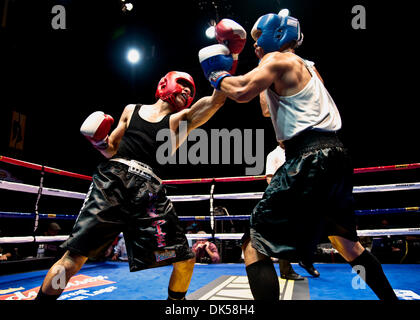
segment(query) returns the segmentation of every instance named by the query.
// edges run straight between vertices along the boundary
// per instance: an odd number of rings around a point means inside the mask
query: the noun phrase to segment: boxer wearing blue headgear
[[[264,116],[271,117],[277,140],[285,145],[286,161],[275,173],[262,198],[252,211],[249,229],[243,239],[244,260],[251,291],[255,299],[279,300],[279,284],[276,271],[270,257],[288,260],[295,259],[301,261],[305,267],[311,265],[311,252],[314,252],[321,236],[327,236],[335,248],[351,266],[362,265],[366,282],[380,299],[393,301],[397,298],[384,273],[378,260],[363,247],[357,237],[354,207],[352,176],[353,172],[349,154],[336,134],[341,128],[342,123],[339,111],[312,62],[305,60],[295,54],[295,48],[301,43],[302,39],[298,20],[289,16],[282,17],[274,14],[267,14],[258,19],[251,33],[255,41],[255,53],[260,61],[257,67],[245,74],[236,76],[230,73],[232,62],[228,49],[220,46],[201,49],[199,57],[203,70],[212,85],[236,102],[246,103],[259,96]]]
[[[280,50],[285,44],[292,44],[294,49],[301,44],[303,39],[303,35],[300,30],[300,25],[298,20],[290,16],[283,17],[272,13],[261,16],[254,25],[251,32],[251,36],[264,51],[266,53]]]

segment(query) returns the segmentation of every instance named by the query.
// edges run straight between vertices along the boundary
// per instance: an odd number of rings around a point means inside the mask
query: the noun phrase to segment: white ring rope
[[[38,194],[39,186],[36,186],[0,180],[0,189],[23,192]],[[46,195],[62,197],[71,198],[81,199],[85,199],[86,194],[77,192],[63,190],[43,187],[42,190],[42,195]]]
[[[398,228],[394,229],[387,229],[365,230],[357,230],[357,236],[383,236],[406,235],[420,235],[420,228]],[[23,243],[34,242],[34,236],[24,236],[22,237],[4,237],[0,238],[0,244],[9,243]],[[35,242],[39,243],[50,242],[54,242],[65,241],[69,236],[66,235],[62,236],[35,236]],[[224,240],[239,240],[243,237],[243,233],[216,233],[214,236],[215,239]],[[212,238],[212,234],[186,234],[187,239],[195,240]]]
[[[392,184],[380,185],[364,186],[354,187],[353,189],[353,193],[377,192],[397,191],[401,191],[412,190],[420,189],[420,183],[418,182],[416,183],[408,183]]]
[[[383,236],[404,235],[419,235],[420,233],[420,228],[397,228],[395,229],[383,229],[363,230],[358,230],[357,233],[358,236]]]
[[[24,243],[35,242],[40,243],[51,242],[66,241],[69,236],[67,235],[63,235],[65,236],[34,236],[36,237],[31,236],[11,237],[4,237],[0,238],[0,244],[6,243],[10,244],[11,243]]]
[[[168,196],[169,199],[173,202],[182,202],[195,201],[199,201],[210,200],[210,195],[181,195],[179,196]],[[213,197],[216,198],[216,195]]]
[[[361,186],[353,188],[353,193],[382,192],[415,190],[420,189],[420,182],[415,183],[409,183],[391,184],[383,185]],[[36,186],[0,180],[0,189],[4,189],[13,191],[17,191],[37,194],[39,190],[39,186]],[[86,194],[77,192],[43,187],[42,191],[42,195],[46,195],[63,197],[81,199],[85,199]],[[261,199],[263,192],[252,192],[248,193],[215,194],[214,193],[213,199],[235,199],[239,200],[248,199]],[[189,201],[199,201],[208,200],[212,197],[209,195],[181,195],[179,196],[168,196],[169,199],[174,202]]]
[[[30,185],[19,183],[0,180],[0,189],[38,194],[41,190],[42,195],[56,196],[61,197],[85,200],[86,194],[84,193],[76,192]],[[207,195],[191,195],[167,196],[172,202],[193,201],[200,201],[214,199],[261,199],[263,192],[250,192],[248,193],[239,193],[221,194]],[[353,193],[378,192],[400,191],[420,189],[420,182],[415,183],[409,183],[391,184],[353,187]],[[65,241],[69,236],[25,236],[21,237],[6,237],[0,238],[0,244],[5,243],[20,243],[35,242],[39,243]],[[360,236],[416,235],[420,235],[420,228],[400,228],[397,229],[358,230],[357,233]],[[240,240],[244,233],[230,233],[228,234],[215,234],[214,238],[222,240]],[[211,234],[187,234],[187,239],[205,239],[213,237]]]

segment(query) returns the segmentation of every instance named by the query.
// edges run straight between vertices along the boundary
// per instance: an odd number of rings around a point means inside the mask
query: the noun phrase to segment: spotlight
[[[206,36],[210,39],[216,38],[215,37],[215,26],[210,26],[205,32]]]
[[[127,54],[127,59],[131,64],[135,64],[139,62],[140,58],[140,52],[136,49],[130,49]]]
[[[133,4],[131,3],[126,3],[125,6],[127,11],[131,11],[133,8]]]
[[[212,19],[211,19],[209,23],[209,27],[206,29],[205,33],[207,37],[207,38],[211,39],[215,38],[215,31],[216,21]]]
[[[282,9],[278,14],[279,16],[284,17],[288,16],[290,12],[289,11],[288,9]]]
[[[132,3],[125,3],[125,0],[122,0],[122,5],[121,10],[124,12],[131,11],[133,8],[134,7]]]

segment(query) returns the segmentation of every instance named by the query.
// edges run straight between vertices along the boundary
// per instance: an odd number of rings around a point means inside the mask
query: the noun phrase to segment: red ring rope
[[[198,183],[202,183],[223,182],[237,182],[252,181],[261,180],[265,179],[266,175],[261,175],[259,176],[252,176],[234,177],[212,178],[208,178],[188,179],[163,180],[162,184],[183,184]]]
[[[359,173],[374,172],[391,171],[398,170],[411,169],[415,169],[420,168],[420,163],[414,163],[412,164],[404,164],[398,165],[380,166],[374,167],[360,168],[353,169],[355,174]]]
[[[266,176],[264,175],[260,175],[258,176],[228,177],[220,178],[200,178],[186,179],[164,180],[161,184],[189,184],[200,183],[223,182],[240,182],[251,181],[264,180]],[[412,164],[406,164],[382,166],[362,168],[358,168],[354,169],[354,174],[373,172],[378,172],[400,170],[416,169],[420,168],[420,163],[414,163]],[[42,170],[42,166],[40,165],[15,159],[3,156],[0,155],[0,162],[3,162],[28,168],[38,170]],[[44,167],[44,171],[47,172],[91,181],[92,177],[67,171],[62,170],[49,167]]]
[[[0,156],[0,161],[11,164],[16,165],[22,166],[28,168],[41,171],[42,170],[46,171],[47,172],[60,175],[72,177],[91,181],[92,179],[90,176],[74,173],[67,171],[62,170],[49,167],[44,167],[40,165],[15,159],[3,156]]]

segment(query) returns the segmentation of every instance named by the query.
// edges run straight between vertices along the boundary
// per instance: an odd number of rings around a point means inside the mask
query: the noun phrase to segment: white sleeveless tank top
[[[280,96],[269,88],[265,90],[266,97],[276,135],[278,141],[288,140],[305,130],[310,129],[320,131],[336,131],[340,129],[342,124],[339,112],[332,98],[312,67],[314,63],[301,58],[306,67],[311,74],[312,78],[300,92],[290,96]]]

